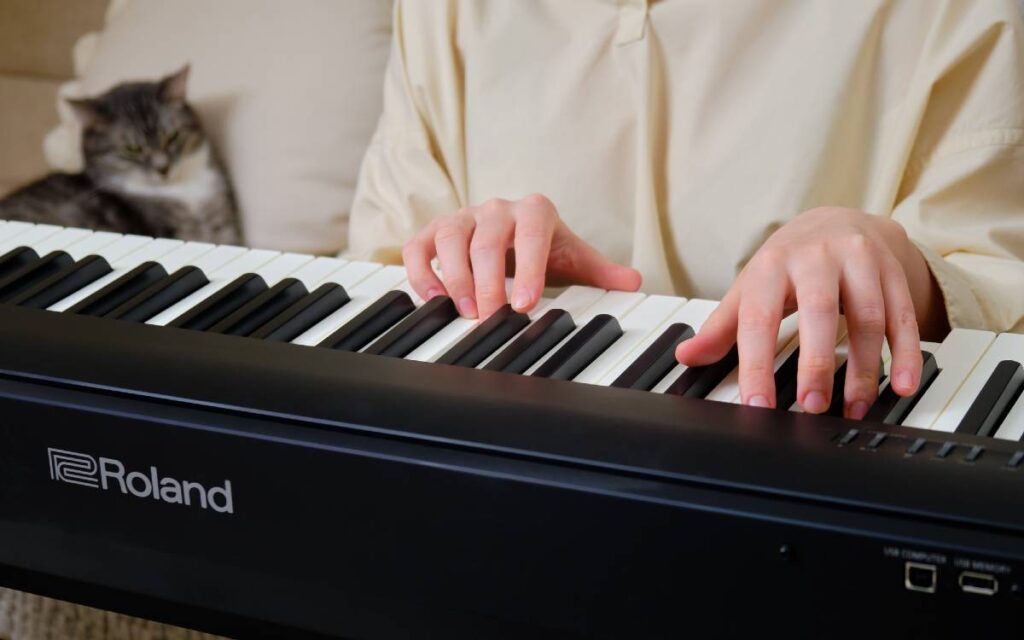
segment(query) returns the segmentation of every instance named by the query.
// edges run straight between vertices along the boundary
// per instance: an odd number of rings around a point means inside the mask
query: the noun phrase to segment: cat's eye
[[[131,144],[133,145],[126,145],[122,150],[123,155],[131,157],[136,157],[142,154],[142,148],[138,145]]]
[[[163,146],[166,148],[174,144],[180,139],[180,133],[177,129],[165,137],[164,144]]]

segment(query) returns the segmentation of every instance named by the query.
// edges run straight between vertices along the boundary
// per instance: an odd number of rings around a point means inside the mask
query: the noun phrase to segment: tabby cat
[[[84,129],[81,142],[85,165],[83,173],[53,173],[12,193],[0,202],[0,218],[154,236],[237,244],[241,241],[238,219],[229,180],[193,109],[185,102],[189,66],[159,81],[122,83],[94,98],[68,100]]]

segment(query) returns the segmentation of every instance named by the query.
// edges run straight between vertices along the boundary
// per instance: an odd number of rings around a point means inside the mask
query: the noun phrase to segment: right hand
[[[559,283],[584,284],[606,289],[634,291],[640,287],[641,277],[637,270],[614,263],[573,233],[561,220],[552,202],[542,195],[531,195],[516,201],[492,199],[479,206],[465,208],[433,220],[403,247],[403,257],[411,287],[425,300],[444,294],[452,298],[462,316],[469,318],[486,318],[507,303],[505,282],[507,257],[510,248],[514,251],[514,278],[511,297],[512,308],[524,313],[536,306],[549,276]],[[431,267],[431,260],[437,256],[442,274],[440,279]]]

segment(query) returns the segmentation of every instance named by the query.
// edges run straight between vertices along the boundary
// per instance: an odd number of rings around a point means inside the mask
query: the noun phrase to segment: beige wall
[[[48,171],[41,151],[44,134],[57,123],[55,101],[58,85],[73,74],[71,51],[74,43],[82,34],[100,27],[108,0],[0,0],[0,194],[19,184],[39,176]]]

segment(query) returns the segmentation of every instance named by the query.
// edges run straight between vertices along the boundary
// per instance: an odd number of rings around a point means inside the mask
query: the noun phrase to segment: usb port
[[[960,575],[958,580],[961,590],[966,593],[970,593],[991,596],[998,592],[998,581],[994,575],[968,571],[963,571]]]
[[[935,565],[908,561],[905,564],[905,587],[907,590],[927,593],[935,593],[937,584],[937,569]]]

